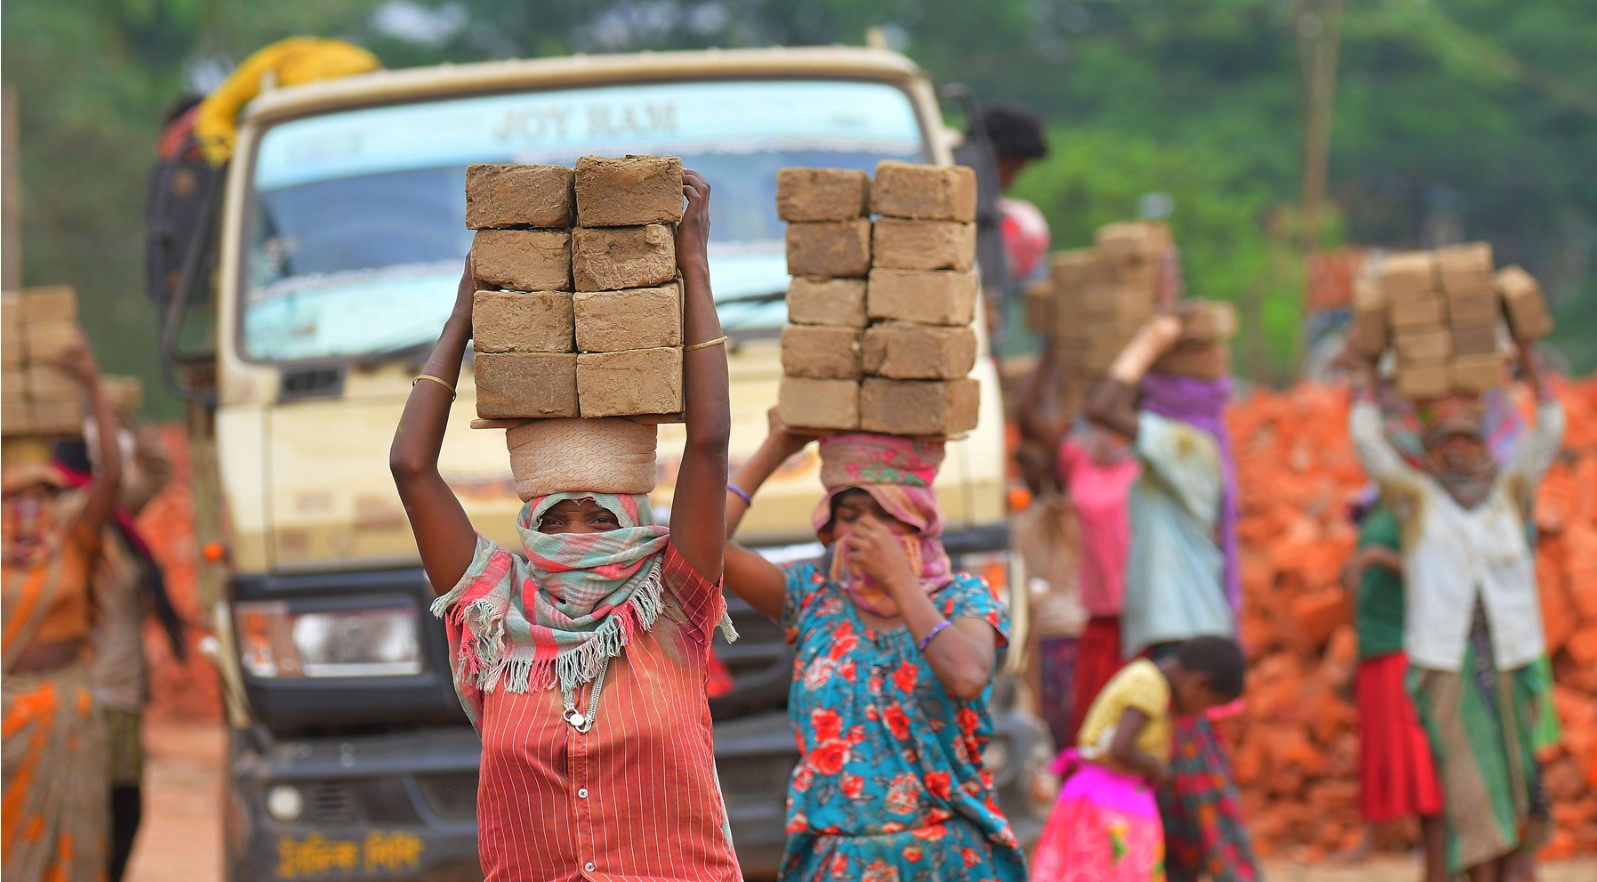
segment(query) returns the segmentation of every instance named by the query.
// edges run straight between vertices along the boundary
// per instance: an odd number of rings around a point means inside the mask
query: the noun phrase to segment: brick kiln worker
[[[441,595],[433,608],[447,621],[457,693],[484,740],[478,808],[480,860],[488,882],[594,879],[740,880],[716,775],[705,683],[710,636],[717,623],[728,629],[720,590],[729,415],[727,366],[708,276],[709,187],[696,172],[683,172],[687,208],[676,233],[676,252],[685,290],[685,351],[686,442],[669,529],[653,523],[647,496],[654,483],[655,429],[624,419],[560,419],[528,422],[509,430],[512,464],[525,504],[517,521],[525,554],[515,554],[478,535],[436,465],[471,324],[474,281],[469,267],[462,277],[454,310],[403,412],[390,461],[429,579]]]
[[[1532,830],[1547,811],[1533,755],[1538,702],[1546,696],[1537,684],[1537,661],[1546,652],[1532,550],[1527,541],[1525,514],[1531,509],[1537,485],[1557,453],[1564,427],[1564,411],[1542,378],[1529,344],[1520,345],[1521,367],[1538,400],[1536,423],[1501,468],[1485,442],[1482,414],[1476,401],[1455,398],[1432,403],[1421,411],[1428,472],[1407,464],[1383,433],[1381,414],[1372,394],[1376,381],[1373,363],[1366,363],[1366,392],[1351,410],[1350,434],[1359,458],[1402,527],[1406,616],[1404,647],[1410,662],[1410,688],[1440,774],[1449,873],[1466,873],[1471,881],[1508,879],[1512,861],[1535,844]]]
[[[1231,392],[1229,378],[1201,379],[1149,371],[1177,345],[1185,330],[1181,318],[1162,313],[1146,323],[1088,395],[1084,411],[1089,419],[1130,439],[1142,469],[1132,489],[1129,514],[1132,534],[1122,613],[1123,653],[1128,658],[1146,653],[1158,661],[1177,650],[1179,642],[1203,635],[1233,637],[1239,593],[1234,530],[1237,493],[1223,411]],[[1179,717],[1172,726],[1172,755],[1169,780],[1157,793],[1165,830],[1167,872],[1170,880],[1253,880],[1259,876],[1241,814],[1239,797],[1224,750],[1209,718]]]
[[[999,648],[1007,641],[1007,612],[982,579],[954,570],[940,539],[944,522],[931,485],[945,453],[942,441],[850,432],[820,441],[821,477],[826,490],[811,519],[827,553],[823,561],[778,566],[729,540],[726,549],[726,588],[785,628],[797,649],[788,709],[798,729],[801,758],[788,788],[787,847],[779,878],[795,882],[837,878],[875,880],[1025,880],[1024,856],[995,799],[991,776],[980,757],[992,728],[987,706]],[[770,435],[727,489],[727,537],[732,535],[760,485],[810,440],[784,427],[773,411]]]

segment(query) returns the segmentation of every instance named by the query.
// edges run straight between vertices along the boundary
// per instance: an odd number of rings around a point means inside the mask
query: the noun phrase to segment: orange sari
[[[108,816],[105,737],[92,698],[87,665],[80,660],[49,671],[19,672],[13,670],[29,646],[33,644],[62,607],[73,607],[73,591],[86,592],[89,567],[74,544],[68,541],[48,559],[32,565],[3,564],[3,670],[0,742],[3,746],[3,829],[0,833],[0,877],[21,882],[103,882],[106,876]]]

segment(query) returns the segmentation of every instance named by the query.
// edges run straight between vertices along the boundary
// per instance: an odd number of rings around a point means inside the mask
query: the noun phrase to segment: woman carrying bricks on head
[[[3,765],[4,813],[2,875],[5,879],[92,882],[105,878],[109,828],[107,748],[92,693],[88,657],[91,629],[91,579],[104,532],[114,515],[121,472],[121,451],[114,431],[99,435],[99,471],[84,489],[68,496],[66,477],[52,461],[52,444],[44,438],[6,438],[0,461],[0,503],[3,507],[3,670]],[[91,411],[100,426],[114,423],[95,363],[79,337],[59,358],[60,367],[84,385]]]
[[[525,504],[516,523],[524,547],[516,554],[478,535],[436,466],[460,365],[472,327],[473,283],[470,268],[462,277],[454,311],[405,408],[392,448],[391,466],[430,581],[441,596],[433,608],[447,622],[457,693],[484,742],[478,805],[480,859],[488,882],[591,879],[740,880],[716,777],[705,683],[710,636],[725,619],[720,582],[729,417],[727,366],[708,276],[709,187],[698,173],[683,172],[687,209],[676,233],[676,252],[685,290],[686,441],[669,528],[653,523],[647,495],[654,483],[655,429],[625,419],[540,420],[509,430],[512,464]]]
[[[1501,467],[1486,444],[1481,406],[1471,399],[1446,399],[1420,408],[1426,470],[1410,465],[1383,434],[1380,410],[1371,393],[1377,381],[1373,363],[1366,363],[1365,392],[1351,410],[1350,431],[1357,454],[1402,528],[1406,624],[1404,646],[1409,662],[1408,686],[1428,738],[1441,780],[1448,873],[1465,873],[1472,882],[1504,880],[1533,842],[1547,811],[1534,756],[1539,705],[1545,698],[1539,662],[1545,651],[1533,551],[1527,540],[1526,519],[1539,481],[1559,450],[1565,416],[1527,345],[1521,345],[1520,365],[1538,400],[1536,423]]]
[[[980,752],[992,732],[987,706],[1000,649],[1007,641],[1007,611],[980,578],[954,570],[940,539],[944,523],[931,485],[945,454],[942,442],[853,432],[820,441],[821,477],[826,490],[811,519],[826,552],[821,561],[778,566],[729,540],[726,549],[726,588],[785,627],[797,651],[788,710],[798,728],[800,759],[790,783],[782,880],[996,880],[1016,882],[1025,878],[1024,856],[999,806]],[[809,441],[783,427],[773,413],[771,434],[727,488],[727,537],[731,536],[764,480]]]
[[[1201,636],[1234,637],[1240,592],[1235,535],[1237,495],[1229,438],[1222,416],[1231,391],[1228,377],[1211,380],[1150,372],[1156,361],[1176,344],[1183,332],[1183,319],[1164,313],[1146,323],[1112,365],[1106,377],[1089,391],[1085,411],[1087,418],[1129,440],[1141,467],[1129,501],[1131,536],[1122,618],[1122,656],[1129,659],[1145,654],[1158,661],[1175,651],[1180,642]],[[1254,880],[1259,876],[1227,757],[1209,717],[1179,717],[1172,726],[1172,756],[1169,780],[1157,793],[1165,830],[1167,872],[1171,880]]]

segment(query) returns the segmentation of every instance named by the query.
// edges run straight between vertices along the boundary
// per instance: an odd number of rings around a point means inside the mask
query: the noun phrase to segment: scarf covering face
[[[915,534],[897,537],[918,576],[918,583],[930,595],[952,581],[952,564],[940,538],[946,523],[937,505],[932,485],[946,452],[942,442],[866,433],[851,433],[823,439],[820,443],[821,479],[827,491],[812,514],[812,524],[819,539],[829,548],[832,556],[829,571],[833,581],[845,589],[859,607],[889,619],[899,612],[886,588],[857,573],[846,545],[835,543],[834,514],[835,498],[851,489],[861,489],[870,495],[889,515],[915,529]]]
[[[1143,408],[1159,416],[1184,422],[1212,436],[1216,442],[1221,466],[1221,497],[1218,524],[1218,540],[1224,559],[1222,582],[1227,600],[1233,612],[1239,608],[1241,599],[1239,553],[1236,529],[1240,508],[1233,444],[1223,413],[1232,396],[1232,381],[1228,376],[1212,381],[1167,374],[1151,373],[1144,377],[1141,387]]]
[[[620,654],[639,631],[650,631],[662,607],[661,558],[670,530],[655,524],[646,495],[617,495],[587,492],[561,492],[529,500],[516,519],[531,576],[522,584],[505,577],[487,593],[472,600],[459,614],[470,624],[477,644],[471,654],[484,670],[467,672],[484,692],[492,691],[502,677],[509,692],[555,688],[574,689],[593,680],[605,661]],[[544,513],[560,501],[590,499],[617,517],[620,527],[609,532],[553,534],[538,533],[537,524]],[[435,603],[434,614],[441,614],[446,595]]]

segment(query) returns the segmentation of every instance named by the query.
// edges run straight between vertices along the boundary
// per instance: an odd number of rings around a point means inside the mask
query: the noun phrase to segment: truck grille
[[[423,801],[429,811],[440,820],[451,821],[475,821],[478,783],[478,775],[472,772],[419,775],[415,779]]]
[[[347,785],[335,783],[319,783],[307,787],[307,813],[310,820],[318,824],[335,825],[349,824],[355,820],[355,802],[353,794]]]

